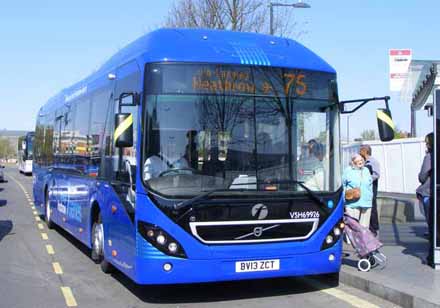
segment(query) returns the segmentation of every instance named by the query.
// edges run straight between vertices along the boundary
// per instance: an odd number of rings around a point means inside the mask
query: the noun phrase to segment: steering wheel
[[[157,176],[159,177],[164,176],[170,173],[172,173],[174,172],[178,174],[182,172],[180,171],[189,171],[192,173],[190,174],[195,174],[199,172],[196,169],[187,167],[183,167],[181,168],[174,168],[166,170],[162,172]]]

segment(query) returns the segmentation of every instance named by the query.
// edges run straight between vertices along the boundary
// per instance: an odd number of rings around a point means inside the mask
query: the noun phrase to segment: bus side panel
[[[101,191],[104,197],[104,202],[105,206],[101,208],[104,227],[104,252],[105,258],[121,271],[132,279],[135,279],[135,254],[136,250],[135,239],[135,230],[134,223],[128,214],[118,195],[110,184],[104,184]],[[117,210],[113,211],[112,212],[112,207]]]
[[[90,220],[91,206],[90,197],[95,189],[95,179],[91,178],[76,176],[69,176],[67,179],[67,184],[69,188],[68,194],[67,213],[67,226],[73,235],[83,243],[90,247]]]

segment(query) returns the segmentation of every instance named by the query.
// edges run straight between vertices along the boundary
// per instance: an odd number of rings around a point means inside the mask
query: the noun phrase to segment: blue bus
[[[335,70],[317,55],[293,40],[260,34],[196,29],[160,29],[138,39],[117,53],[96,72],[52,98],[39,110],[35,132],[33,189],[36,206],[50,229],[55,223],[90,248],[91,256],[105,272],[117,269],[139,284],[174,284],[320,274],[338,274],[341,265],[343,202],[341,184],[339,121],[340,112],[352,112],[373,98],[359,101],[361,105],[348,111],[345,103],[338,101]],[[388,107],[377,111],[382,138],[390,138],[391,119]]]

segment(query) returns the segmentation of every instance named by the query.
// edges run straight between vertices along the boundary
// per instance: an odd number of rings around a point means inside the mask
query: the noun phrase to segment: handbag
[[[345,200],[348,201],[353,202],[359,200],[361,196],[361,191],[359,187],[355,188],[347,189],[345,192]]]
[[[346,189],[345,192],[345,200],[349,202],[354,202],[359,200],[361,196],[361,191],[360,187],[356,187],[354,188]],[[360,185],[361,187],[363,176],[363,170],[361,170],[361,181]]]

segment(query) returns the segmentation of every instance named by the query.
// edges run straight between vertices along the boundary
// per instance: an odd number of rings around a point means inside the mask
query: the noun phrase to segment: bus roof
[[[170,29],[166,28],[154,31],[141,37],[119,51],[106,62],[95,72],[83,80],[70,87],[63,90],[57,95],[50,99],[46,107],[65,97],[79,93],[88,84],[114,71],[118,67],[136,58],[142,67],[144,63],[162,62],[188,62],[234,64],[257,65],[292,68],[325,72],[335,73],[334,69],[320,57],[296,41],[290,39],[261,34],[207,29]]]

